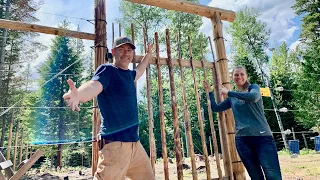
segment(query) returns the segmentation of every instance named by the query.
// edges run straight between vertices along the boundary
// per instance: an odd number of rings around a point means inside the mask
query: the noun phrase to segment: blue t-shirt
[[[138,112],[136,90],[134,82],[136,75],[136,70],[124,70],[115,66],[111,64],[104,64],[98,67],[92,80],[97,81],[101,83],[103,87],[103,91],[97,96],[98,105],[100,109],[101,121],[101,126],[100,133],[103,138],[109,140],[113,141],[134,142],[138,141],[139,139],[137,131],[138,131]]]
[[[234,115],[236,132],[236,136],[272,136],[272,133],[265,117],[263,107],[263,103],[260,91],[260,87],[256,84],[251,84],[248,89],[248,92],[240,92],[228,91],[228,98],[219,104],[216,104],[214,96],[212,92],[209,93],[211,101],[211,105],[212,111],[216,112],[220,112],[232,108],[233,113]]]

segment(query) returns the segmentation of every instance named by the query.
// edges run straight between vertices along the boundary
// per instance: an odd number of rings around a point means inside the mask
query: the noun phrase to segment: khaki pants
[[[140,142],[141,141],[135,142],[120,142],[116,141],[108,144],[105,144],[101,150],[100,149],[99,154],[98,165],[97,170],[94,176],[94,180],[124,180],[125,176],[133,180],[156,180],[151,166],[150,160]]]

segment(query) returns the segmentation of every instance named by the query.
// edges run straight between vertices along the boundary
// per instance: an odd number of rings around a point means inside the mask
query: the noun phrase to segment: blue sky
[[[267,24],[267,27],[271,29],[270,43],[270,47],[274,47],[281,44],[282,42],[286,42],[292,50],[298,43],[298,37],[300,33],[301,18],[297,16],[291,8],[294,4],[296,0],[285,0],[283,1],[275,0],[201,0],[199,2],[204,5],[236,11],[246,6],[253,7],[260,11],[261,15],[259,19]],[[72,23],[71,29],[76,30],[79,25],[82,32],[94,33],[94,25],[85,20],[94,20],[94,0],[42,0],[44,3],[35,15],[40,21],[35,23],[37,24],[54,27],[57,27],[60,22],[66,19]],[[111,34],[111,25],[119,15],[119,0],[106,0],[107,33],[108,44],[109,48],[113,42],[109,41],[112,39]],[[203,18],[203,24],[201,27],[201,31],[207,35],[212,35],[212,25],[208,18]],[[33,67],[37,67],[41,61],[45,60],[49,52],[50,51],[43,51],[32,65]],[[51,39],[55,36],[41,34],[38,40],[49,46],[51,43]],[[228,56],[230,56],[230,44],[231,36],[225,32],[224,35],[227,40],[226,47]],[[86,41],[85,39],[84,43],[87,51],[89,52],[91,46],[93,46],[93,41]],[[141,78],[138,83],[140,88],[142,87],[145,78]],[[224,30],[229,26],[229,22],[224,22]],[[116,36],[118,35],[118,31],[116,27]]]

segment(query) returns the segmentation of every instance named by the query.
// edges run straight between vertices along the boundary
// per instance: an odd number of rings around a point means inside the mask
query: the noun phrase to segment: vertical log
[[[10,158],[10,152],[11,154],[10,150],[11,152],[12,137],[13,122],[14,120],[14,115],[12,112],[11,117],[9,129],[9,133],[8,142],[7,154],[6,159],[9,160]]]
[[[207,107],[209,118],[211,132],[214,145],[214,151],[216,162],[218,172],[219,180],[222,180],[222,173],[221,169],[220,160],[218,152],[218,148],[216,134],[216,129],[215,131],[214,123],[212,115],[211,103],[209,93],[207,89],[206,88],[207,106]],[[204,63],[204,58],[202,42],[200,42],[200,48],[202,56],[201,63],[202,63],[202,67],[203,71],[204,81],[207,81],[206,69]],[[210,142],[210,147],[211,153],[213,156],[212,152],[212,148],[211,139]]]
[[[154,174],[155,172],[155,163],[156,159],[155,154],[155,144],[154,131],[153,133],[154,127],[153,110],[152,106],[152,102],[151,83],[150,81],[151,77],[150,66],[149,63],[146,69],[146,76],[147,94],[148,112],[148,117],[149,133],[149,137],[150,155],[151,164]],[[146,33],[144,28],[143,27],[144,40],[145,54],[147,49],[146,44]]]
[[[178,112],[177,107],[175,90],[174,81],[173,62],[172,63],[171,53],[170,38],[169,29],[166,29],[166,39],[167,55],[169,72],[170,86],[171,92],[170,90],[171,96],[171,102],[173,119],[174,133],[174,139],[176,158],[177,168],[178,180],[182,180],[183,178],[183,173],[182,162],[181,151],[180,132],[178,118]]]
[[[18,120],[17,124],[15,136],[15,142],[14,149],[13,164],[13,171],[15,171],[16,163],[17,156],[16,158],[17,152],[18,140],[19,128],[20,124]]]
[[[96,37],[94,45],[95,45],[95,61],[94,63],[95,69],[105,62],[106,48],[106,24],[105,19],[106,21],[105,6],[105,0],[95,0],[95,33]],[[98,134],[100,129],[101,119],[99,111],[96,107],[93,110],[93,125],[92,123],[93,128],[92,137],[93,135],[92,150],[92,174],[93,176],[97,169],[98,155],[99,148],[98,145]],[[97,106],[97,102],[96,97],[93,102],[93,106],[95,107]]]
[[[178,34],[178,59],[180,70],[180,74],[182,93],[183,97],[182,98],[183,102],[183,106],[185,123],[185,127],[187,143],[188,151],[190,156],[192,169],[193,180],[197,180],[197,174],[195,158],[193,142],[192,138],[191,127],[190,118],[190,114],[188,110],[187,104],[186,89],[185,91],[184,77],[185,79],[184,73],[181,62],[182,57],[181,54],[181,50],[180,37]]]
[[[217,63],[219,66],[219,72],[221,76],[221,81],[224,86],[229,89],[231,89],[230,77],[229,76],[228,65],[225,48],[223,36],[222,25],[221,19],[219,13],[215,13],[214,17],[210,20],[212,20],[213,28],[214,28],[213,33],[213,37],[214,37],[217,56]],[[243,165],[241,162],[235,147],[235,126],[233,114],[231,109],[228,109],[225,114],[226,118],[227,130],[228,135],[230,152],[231,156],[232,163],[233,175],[235,179],[246,179],[245,174],[245,170]]]
[[[112,48],[114,46],[115,36],[115,34],[114,23],[112,23]]]
[[[231,180],[233,180],[231,160],[228,142],[229,141],[227,135],[227,129],[225,119],[226,118],[223,113],[224,112],[219,112],[218,115],[218,123],[220,136],[221,148],[222,146],[222,151],[224,166],[225,176],[226,176]],[[212,77],[213,77],[214,89],[215,98],[217,102],[218,103],[222,102],[222,96],[221,98],[219,87],[221,83],[221,79],[219,73],[219,68],[215,62],[213,62]],[[213,49],[210,37],[209,36],[210,47],[213,58],[214,61],[215,59]]]
[[[188,41],[190,57],[190,61],[191,67],[195,93],[196,99],[197,112],[199,125],[200,127],[200,132],[202,144],[203,151],[205,160],[206,172],[207,176],[207,180],[211,180],[210,163],[209,165],[208,153],[207,149],[206,140],[204,132],[204,128],[203,121],[201,113],[201,109],[199,97],[198,90],[197,82],[194,68],[192,58],[193,58],[191,45],[190,38],[191,37],[188,37]]]
[[[160,66],[160,55],[158,38],[158,34],[156,31],[155,36],[156,53],[157,65],[158,85],[159,104],[159,108],[160,126],[161,132],[162,148],[162,152],[164,167],[165,180],[169,180],[168,160],[167,154],[166,137],[165,125],[164,116],[163,94],[162,83],[162,78]]]
[[[119,36],[120,38],[122,34],[121,33],[121,24],[119,22]]]
[[[24,132],[22,128],[21,133],[20,146],[20,150],[19,161],[17,162],[21,163],[22,162],[22,158],[23,154],[22,155],[23,150],[23,146]]]
[[[213,156],[214,156],[213,152],[212,141],[211,136],[209,136],[210,150],[210,155]]]
[[[134,26],[131,22],[131,38],[134,45],[135,43],[135,37],[134,30]],[[136,62],[135,51],[134,53],[134,57],[132,62],[133,64],[133,69],[136,69]],[[136,86],[136,81],[135,84]]]
[[[305,148],[308,149],[308,146],[306,138],[304,133],[302,133],[303,138],[304,140]]]
[[[25,159],[28,159],[29,147],[28,143],[27,142],[26,147]]]
[[[292,129],[293,139],[296,140],[295,131],[294,133],[294,128],[292,126]]]

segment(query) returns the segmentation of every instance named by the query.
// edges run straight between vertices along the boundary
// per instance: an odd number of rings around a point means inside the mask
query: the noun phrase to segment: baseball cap
[[[113,45],[113,49],[121,46],[125,44],[129,44],[133,50],[136,48],[131,39],[127,37],[118,37],[115,41]]]

